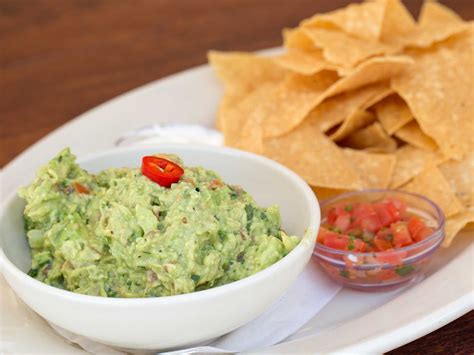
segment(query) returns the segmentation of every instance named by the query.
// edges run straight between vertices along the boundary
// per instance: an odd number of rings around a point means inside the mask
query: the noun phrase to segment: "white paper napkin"
[[[320,270],[315,260],[311,260],[304,270],[283,297],[273,305],[263,314],[254,320],[206,345],[187,349],[181,349],[164,353],[164,354],[225,353],[232,353],[244,351],[255,351],[279,343],[296,332],[319,312],[329,301],[333,299],[341,287],[333,282]],[[152,144],[167,142],[184,143],[190,142],[214,145],[222,145],[222,136],[218,131],[195,125],[152,125],[128,133],[116,141],[118,146]],[[97,354],[123,354],[124,352],[143,353],[143,351],[117,349],[69,332],[52,324],[52,328],[69,341],[77,344],[87,351]]]

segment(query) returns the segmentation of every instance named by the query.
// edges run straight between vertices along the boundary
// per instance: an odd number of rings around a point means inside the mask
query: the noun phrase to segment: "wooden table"
[[[1,66],[0,89],[0,133],[1,139],[0,166],[3,166],[34,142],[77,115],[119,94],[156,79],[206,62],[207,49],[236,50],[254,50],[281,45],[281,28],[294,26],[302,19],[314,13],[328,11],[350,3],[345,0],[103,0],[0,0],[0,62]],[[452,323],[424,337],[391,352],[396,353],[474,353],[474,312],[471,312]],[[466,19],[474,19],[474,7],[471,0],[442,1]],[[406,1],[414,15],[418,13],[421,1]]]

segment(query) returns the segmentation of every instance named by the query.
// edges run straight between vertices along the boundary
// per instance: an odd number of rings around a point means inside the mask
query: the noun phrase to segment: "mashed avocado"
[[[107,169],[97,175],[90,174],[75,163],[75,156],[66,148],[40,170],[32,184],[20,190],[19,195],[26,200],[24,216],[28,239],[32,252],[31,276],[48,284],[82,294],[116,297],[149,297],[182,294],[218,286],[244,278],[265,268],[282,258],[299,243],[299,238],[287,235],[281,230],[278,206],[264,208],[257,206],[251,196],[238,187],[225,184],[215,172],[199,167],[184,167],[185,172],[180,181],[169,188],[164,188],[145,177],[138,168]],[[171,158],[183,166],[178,157]]]

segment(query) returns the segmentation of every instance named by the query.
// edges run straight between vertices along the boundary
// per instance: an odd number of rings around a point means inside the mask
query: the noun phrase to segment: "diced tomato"
[[[425,239],[434,233],[434,231],[432,228],[428,227],[424,227],[421,229],[413,236],[412,237],[416,243],[417,242],[418,242]]]
[[[379,251],[383,251],[394,248],[393,247],[393,234],[390,228],[383,228],[379,230],[374,239],[374,243],[376,247]]]
[[[382,227],[382,225],[377,215],[372,215],[365,218],[364,218],[360,221],[360,225],[363,230],[366,230],[375,233]]]
[[[317,240],[319,243],[324,244],[327,236],[329,235],[331,239],[331,235],[335,235],[337,236],[338,234],[326,228],[322,227],[320,227],[318,234]]]
[[[407,205],[403,202],[399,200],[393,199],[389,199],[384,202],[388,202],[391,204],[398,210],[400,218],[406,213]]]
[[[78,182],[74,182],[73,185],[74,188],[77,193],[82,194],[89,194],[90,192],[90,190],[84,185]]]
[[[374,208],[373,205],[366,203],[361,203],[355,207],[352,213],[353,221],[351,227],[359,225],[363,230],[367,230],[375,233],[382,226],[380,221]]]
[[[405,222],[400,221],[400,222],[393,223],[390,228],[393,234],[393,244],[395,248],[399,248],[413,244],[413,241],[408,230],[407,223]]]
[[[351,221],[351,216],[349,213],[345,212],[343,214],[339,215],[336,219],[334,223],[334,226],[344,233],[349,228]]]
[[[380,238],[376,236],[374,240],[374,244],[377,249],[377,251],[383,251],[392,249],[393,247],[392,243],[384,239]]]
[[[340,207],[332,207],[328,212],[327,217],[327,221],[330,225],[334,225],[334,224],[336,220],[339,215],[339,209],[342,210],[342,208]]]
[[[357,238],[354,241],[354,247],[353,251],[358,252],[365,252],[367,248],[367,244],[363,241]]]
[[[392,222],[394,222],[392,215],[390,212],[388,204],[384,203],[377,203],[373,205],[375,211],[380,221],[381,225],[385,227],[389,226]]]
[[[389,280],[393,279],[397,277],[397,275],[393,269],[382,269],[376,276],[376,278],[379,280],[386,281],[384,280]]]
[[[412,216],[408,221],[408,229],[410,233],[410,234],[413,238],[421,229],[425,227],[425,225],[421,219],[415,216]]]
[[[407,256],[407,252],[405,251],[398,251],[390,250],[390,249],[385,251],[377,253],[375,257],[378,262],[383,263],[387,263],[394,266],[402,264],[403,259]]]
[[[324,245],[330,248],[341,250],[347,250],[350,240],[348,236],[340,234],[334,233],[330,234],[327,234],[324,239]]]

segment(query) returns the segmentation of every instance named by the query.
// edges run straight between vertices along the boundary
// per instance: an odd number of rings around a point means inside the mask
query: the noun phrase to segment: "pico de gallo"
[[[328,211],[326,219],[319,231],[317,242],[330,248],[347,251],[358,252],[385,252],[406,247],[423,240],[433,234],[434,230],[420,217],[408,212],[406,204],[400,200],[388,199],[378,202],[344,203],[334,206]]]

